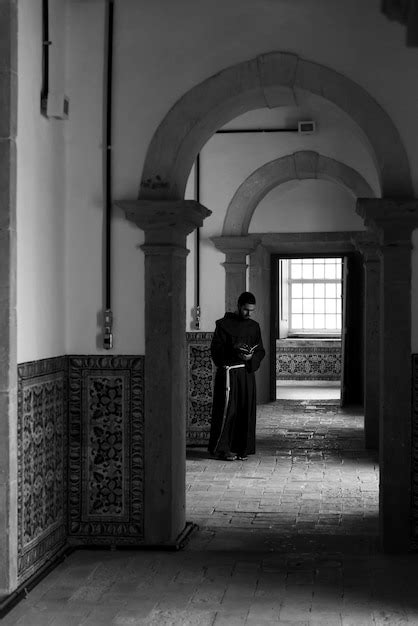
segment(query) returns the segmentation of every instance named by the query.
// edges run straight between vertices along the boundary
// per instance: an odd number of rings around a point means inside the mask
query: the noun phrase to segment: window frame
[[[340,339],[342,334],[342,328],[338,329],[310,329],[292,328],[292,321],[293,316],[292,305],[293,298],[292,295],[292,288],[294,284],[302,284],[306,283],[327,285],[325,284],[341,285],[341,289],[340,298],[336,297],[337,305],[338,310],[338,300],[340,303],[340,317],[342,325],[343,283],[343,271],[344,257],[340,255],[329,255],[320,254],[316,255],[306,255],[287,257],[289,262],[288,289],[288,338],[307,338]],[[340,260],[341,266],[341,273],[340,278],[330,279],[301,278],[293,279],[291,266],[292,262],[312,260],[312,266],[315,259],[336,259]]]

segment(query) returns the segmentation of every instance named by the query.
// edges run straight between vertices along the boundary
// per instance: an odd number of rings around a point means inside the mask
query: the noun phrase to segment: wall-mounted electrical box
[[[44,115],[49,118],[62,119],[68,119],[69,115],[69,98],[61,93],[50,91],[45,99],[44,108],[45,106]]]
[[[316,124],[314,121],[310,120],[305,120],[307,121],[299,121],[298,124],[298,132],[301,134],[311,134],[315,133],[316,129]]]

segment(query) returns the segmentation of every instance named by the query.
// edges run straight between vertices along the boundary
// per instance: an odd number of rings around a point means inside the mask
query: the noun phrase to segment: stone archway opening
[[[396,330],[389,334],[392,344],[381,341],[383,379],[402,372],[402,383],[392,393],[387,385],[380,410],[381,434],[381,461],[385,471],[381,475],[381,537],[384,550],[397,551],[408,549],[410,538],[411,501],[410,496],[411,440],[410,429],[394,427],[399,419],[385,407],[395,407],[400,394],[409,397],[410,371],[410,283],[410,237],[413,224],[418,223],[416,203],[405,203],[403,198],[412,196],[412,186],[407,156],[396,128],[387,114],[365,90],[349,79],[328,68],[286,52],[271,52],[228,68],[191,89],[171,109],[155,132],[146,156],[138,200],[117,203],[127,212],[129,218],[146,231],[146,309],[145,401],[148,424],[157,423],[162,414],[168,427],[164,438],[152,439],[152,447],[148,451],[145,492],[149,494],[145,504],[145,543],[172,542],[185,525],[184,508],[172,505],[180,494],[184,470],[184,426],[178,408],[184,406],[184,364],[178,369],[178,354],[184,354],[184,343],[177,338],[185,332],[185,268],[181,264],[175,278],[176,288],[167,290],[167,281],[162,279],[165,271],[172,275],[166,253],[185,256],[185,234],[200,225],[208,210],[183,200],[188,176],[197,154],[212,134],[230,120],[245,112],[266,106],[276,107],[295,103],[295,92],[300,89],[319,95],[335,104],[352,118],[368,141],[375,163],[383,196],[394,198],[389,205],[379,200],[383,218],[365,200],[360,202],[359,212],[379,235],[379,244],[385,254],[397,246],[408,250],[401,260],[409,269],[402,293],[403,328],[402,341],[395,346]],[[386,320],[396,321],[390,311],[389,293],[396,299],[392,286],[399,283],[399,266],[388,253],[380,291],[381,304],[385,309]],[[177,369],[176,382],[168,384],[165,394],[155,388],[158,366],[163,361],[168,372]],[[162,301],[168,292],[170,297],[170,315],[162,316],[155,333],[155,311],[163,308]],[[152,521],[162,512],[158,493],[163,494],[167,505],[165,522],[158,529]],[[410,400],[399,402],[403,416],[402,423],[410,424]],[[167,459],[163,467],[159,464],[157,474],[153,474],[156,458]],[[392,347],[397,357],[396,365],[386,357]],[[394,223],[403,225],[393,242]],[[397,455],[407,459],[401,464],[392,461]],[[174,463],[176,481],[171,480]],[[173,241],[172,225],[177,236]]]
[[[222,236],[213,238],[214,245],[225,254],[224,266],[226,273],[225,305],[227,310],[231,309],[240,292],[246,288],[247,258],[250,257],[250,288],[257,294],[258,310],[263,336],[270,337],[267,348],[267,358],[262,365],[258,380],[262,401],[276,398],[275,361],[276,337],[272,338],[273,328],[271,320],[273,309],[271,256],[280,254],[291,255],[351,255],[355,254],[355,246],[353,242],[361,234],[356,232],[277,233],[267,232],[249,234],[249,227],[257,206],[269,192],[293,180],[323,180],[332,182],[348,191],[353,201],[353,214],[356,198],[366,196],[375,198],[375,193],[363,176],[356,170],[339,161],[313,151],[300,151],[268,162],[251,173],[242,183],[229,203],[223,225]],[[375,410],[366,416],[366,425],[376,420]],[[368,390],[368,398],[376,394],[376,386]],[[369,304],[368,319],[372,314],[372,303]],[[377,447],[377,441],[371,447]]]
[[[367,92],[353,81],[329,68],[301,58],[294,54],[286,52],[270,52],[228,68],[202,82],[183,95],[167,114],[155,132],[147,153],[142,175],[140,190],[140,199],[183,199],[189,173],[201,148],[216,131],[232,119],[248,111],[267,106],[271,108],[296,104],[296,91],[303,90],[318,95],[333,103],[353,120],[368,141],[380,179],[382,195],[410,197],[412,193],[412,184],[407,156],[398,132],[389,116]]]
[[[349,192],[353,198],[364,197],[376,197],[375,193],[370,185],[358,171],[342,162],[313,151],[300,151],[284,156],[266,163],[247,177],[236,191],[227,208],[222,231],[222,236],[244,236],[248,234],[250,222],[257,207],[263,199],[271,190],[292,180],[304,180],[308,179],[327,180],[341,186]]]

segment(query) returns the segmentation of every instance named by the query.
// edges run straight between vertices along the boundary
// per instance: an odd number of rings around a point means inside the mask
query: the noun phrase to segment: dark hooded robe
[[[210,453],[221,456],[233,453],[242,456],[255,453],[256,403],[256,394],[255,373],[265,355],[259,325],[255,320],[243,318],[237,313],[226,313],[222,319],[216,321],[216,327],[211,344],[211,356],[217,368],[215,378],[210,436],[208,449]],[[252,358],[246,361],[242,359],[241,352],[243,346],[255,347]],[[226,402],[226,386],[228,374],[230,390],[227,405]],[[227,366],[237,366],[242,366],[237,368],[231,368],[227,374]]]

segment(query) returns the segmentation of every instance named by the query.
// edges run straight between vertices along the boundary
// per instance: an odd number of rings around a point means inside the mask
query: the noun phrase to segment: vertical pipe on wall
[[[103,347],[110,350],[113,346],[113,335],[112,331],[113,317],[111,306],[111,225],[112,187],[112,101],[113,79],[113,41],[114,19],[114,0],[106,0],[106,28],[105,43],[106,77],[104,100],[104,192],[105,201],[104,212],[104,254],[105,258],[104,263],[105,268],[104,285],[104,301],[105,309],[104,314]]]
[[[195,277],[196,275],[195,284],[195,329],[200,330],[200,317],[201,313],[200,308],[200,228],[196,228],[195,249]],[[198,153],[196,158],[195,169],[195,198],[197,202],[200,202],[200,154]]]
[[[41,112],[46,111],[47,102],[49,90],[49,48],[50,44],[49,37],[49,0],[43,0],[42,3],[42,74],[41,97]]]

